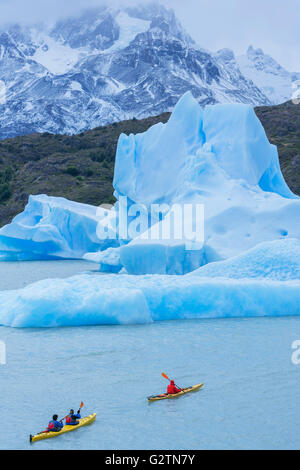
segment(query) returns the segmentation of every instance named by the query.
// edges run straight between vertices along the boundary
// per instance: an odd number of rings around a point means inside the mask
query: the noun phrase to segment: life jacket
[[[175,385],[173,379],[170,383],[170,384],[167,388],[167,393],[170,394],[175,394],[179,392],[180,392],[180,388],[179,390]]]
[[[66,418],[66,424],[70,424],[73,423],[73,419],[72,419],[71,415],[68,415]]]
[[[50,421],[48,425],[48,426],[47,430],[51,431],[52,430],[55,428],[54,423],[53,421]]]

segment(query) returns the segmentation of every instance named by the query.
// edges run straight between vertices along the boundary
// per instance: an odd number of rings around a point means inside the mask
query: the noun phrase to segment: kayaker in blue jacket
[[[81,418],[80,409],[77,412],[77,414],[75,414],[73,409],[71,409],[69,414],[66,418],[66,424],[69,425],[75,425],[79,424],[78,418],[79,419]]]
[[[61,431],[61,430],[64,426],[62,422],[60,421],[58,421],[58,415],[54,414],[56,415],[53,415],[53,419],[49,422],[47,429],[47,432],[57,432]]]

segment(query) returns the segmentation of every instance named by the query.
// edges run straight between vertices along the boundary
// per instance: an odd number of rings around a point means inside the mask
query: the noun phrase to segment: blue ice
[[[78,259],[83,257],[86,252],[103,250],[110,246],[117,246],[116,240],[100,240],[97,234],[97,227],[105,217],[105,210],[89,205],[70,201],[64,198],[50,197],[46,195],[29,196],[29,201],[23,212],[15,217],[11,223],[0,229],[0,260],[13,261],[44,259]]]
[[[292,193],[286,184],[281,171],[276,147],[270,144],[262,126],[251,107],[246,105],[222,105],[208,106],[203,110],[188,92],[180,99],[167,124],[157,124],[140,135],[120,136],[117,150],[114,181],[115,195],[118,201],[113,209],[107,210],[48,196],[31,196],[25,210],[8,225],[0,230],[0,260],[84,258],[98,263],[101,272],[118,274],[83,274],[64,280],[41,281],[17,291],[0,292],[0,324],[18,327],[142,323],[168,319],[242,316],[299,315],[300,295],[300,198]],[[153,204],[204,205],[204,236],[198,232],[192,242],[184,235],[180,240],[174,236],[175,230],[169,238],[152,239],[152,230],[164,233],[171,216],[168,211],[153,221],[138,234],[123,240],[118,238],[117,232],[125,197],[128,202],[126,209],[129,222],[137,224],[139,216],[131,212],[135,204],[139,204],[145,213]],[[105,233],[107,217],[111,221],[110,236],[100,237],[99,233]]]

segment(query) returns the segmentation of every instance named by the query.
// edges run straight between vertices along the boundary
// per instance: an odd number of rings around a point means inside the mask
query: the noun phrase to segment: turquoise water
[[[35,261],[13,262],[0,262],[0,291],[5,290],[17,289],[22,288],[29,284],[36,282],[43,279],[56,278],[65,278],[84,272],[97,272],[98,265],[90,262],[73,260],[68,260],[64,261]]]
[[[77,408],[83,399],[85,405],[83,414],[98,413],[96,422],[90,426],[55,439],[35,443],[31,448],[38,449],[218,449],[295,449],[300,447],[299,427],[300,367],[291,364],[292,341],[300,338],[300,317],[283,317],[160,322],[150,325],[81,327],[53,329],[13,329],[0,327],[0,340],[5,341],[7,350],[7,364],[0,366],[1,408],[2,421],[5,425],[5,433],[1,433],[0,449],[30,449],[29,434],[43,430],[54,412],[64,417],[70,407]],[[94,265],[75,262],[46,262],[39,263],[13,263],[0,263],[1,289],[16,288],[48,275],[63,277],[88,269],[95,269]],[[204,381],[205,385],[200,391],[175,399],[147,404],[146,396],[165,391],[167,383],[161,376],[162,371],[173,377],[179,386],[187,386]]]

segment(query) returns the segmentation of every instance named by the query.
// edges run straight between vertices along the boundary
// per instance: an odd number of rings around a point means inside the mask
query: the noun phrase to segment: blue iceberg
[[[281,171],[276,147],[270,144],[262,126],[251,107],[246,105],[222,105],[208,106],[203,110],[188,92],[179,101],[167,124],[154,125],[145,133],[127,136],[122,134],[119,139],[116,158],[114,185],[117,202],[112,209],[98,208],[44,195],[31,196],[24,212],[0,230],[0,260],[84,258],[97,263],[102,274],[83,274],[67,279],[41,281],[17,291],[0,292],[0,324],[19,327],[48,327],[74,325],[144,323],[181,318],[208,318],[237,316],[300,315],[300,198],[292,193],[286,184]],[[194,225],[194,211],[185,212],[185,207],[202,208],[202,225]],[[191,230],[180,232],[183,214]],[[124,219],[130,227],[123,236]]]
[[[142,134],[120,136],[117,149],[114,179],[115,195],[118,201],[107,217],[103,209],[43,195],[30,197],[24,212],[16,217],[10,224],[0,230],[0,260],[83,258],[86,253],[97,253],[110,249],[118,249],[117,254],[108,253],[113,262],[107,262],[107,252],[103,263],[99,262],[101,270],[115,272],[124,268],[128,274],[184,274],[208,263],[226,259],[238,255],[262,242],[280,239],[284,237],[299,238],[300,228],[300,199],[290,191],[282,176],[276,147],[270,144],[263,128],[252,107],[243,104],[207,106],[204,111],[190,93],[186,93],[178,103],[166,124],[158,123]],[[153,230],[164,234],[171,217],[171,208],[175,206],[204,205],[204,234],[196,230],[192,250],[190,240],[183,235],[175,238],[176,227],[168,236],[157,239],[152,236]],[[125,211],[128,223],[139,229],[122,237],[118,231]],[[158,205],[163,210],[150,219],[148,215],[154,205]],[[148,217],[146,225],[141,222],[141,211]],[[107,234],[107,218],[110,222]],[[124,197],[127,205],[124,210]]]
[[[300,239],[285,239],[262,243],[247,251],[241,254],[226,260],[218,262],[214,262],[201,267],[189,274],[191,276],[234,279],[254,279],[282,281],[300,280]]]
[[[86,253],[83,258],[87,260],[99,264],[99,272],[106,272],[117,273],[121,271],[123,267],[120,258],[120,248],[108,248],[104,250],[96,252]]]
[[[87,251],[98,251],[113,245],[113,241],[100,240],[97,234],[97,229],[106,215],[106,210],[92,206],[71,201],[64,198],[50,197],[46,195],[30,196],[24,212],[16,216],[11,223],[0,229],[0,260],[11,261],[46,259],[75,259],[82,258]],[[117,244],[115,239],[114,244]]]
[[[183,237],[176,240],[173,233],[163,239],[154,239],[151,235],[154,226],[159,226],[158,231],[163,233],[170,217],[168,210],[125,240],[120,240],[116,234],[112,237],[99,236],[99,226],[105,218],[103,209],[47,196],[31,196],[25,211],[14,219],[12,223],[0,230],[0,259],[36,259],[81,258],[87,253],[98,253],[111,248],[119,250],[117,255],[118,261],[100,263],[100,270],[117,272],[123,267],[130,274],[184,274],[208,263],[238,255],[262,242],[288,237],[298,238],[300,231],[300,200],[288,188],[281,173],[276,147],[270,144],[262,126],[251,107],[246,105],[222,105],[208,106],[203,110],[191,94],[187,93],[179,101],[167,124],[154,125],[145,133],[127,136],[122,134],[119,139],[116,158],[114,181],[115,194],[118,200],[113,212],[115,232],[118,228],[120,211],[123,207],[122,198],[126,197],[128,205],[125,210],[129,221],[138,224],[138,215],[131,209],[138,204],[147,213],[154,204],[171,207],[175,205],[203,205],[205,212],[204,224],[205,234],[195,238],[197,248],[190,249],[188,241]]]
[[[158,240],[151,237],[153,226],[120,248],[120,259],[127,272],[131,274],[157,273],[162,274],[184,274],[208,263],[236,256],[264,241],[270,241],[286,237],[299,238],[300,230],[300,198],[292,193],[286,184],[280,169],[277,148],[269,143],[264,130],[252,107],[245,105],[223,105],[207,106],[204,111],[188,92],[176,106],[168,123],[158,124],[142,134],[120,137],[117,151],[114,184],[116,197],[127,196],[131,202],[148,206],[155,204],[204,205],[204,238],[198,236],[198,249],[189,249],[187,239],[176,240],[174,236]],[[163,234],[169,218],[165,216],[158,222],[159,230]]]
[[[105,324],[134,324],[168,320],[209,318],[300,315],[300,244],[298,240],[281,240],[273,242],[268,242],[233,259],[201,267],[196,272],[180,276],[156,275],[137,276],[122,274],[82,274],[66,279],[50,279],[37,282],[19,290],[0,292],[0,324],[15,327],[44,327],[75,326]]]

